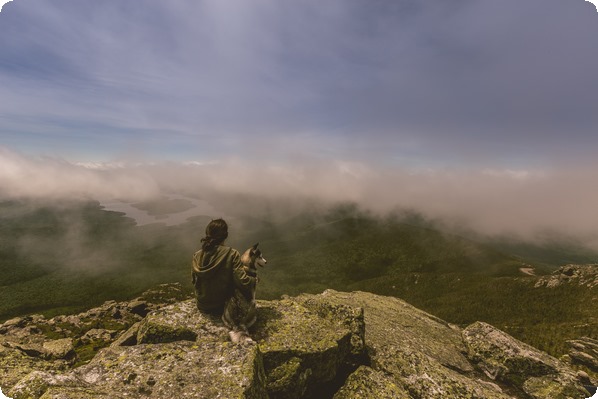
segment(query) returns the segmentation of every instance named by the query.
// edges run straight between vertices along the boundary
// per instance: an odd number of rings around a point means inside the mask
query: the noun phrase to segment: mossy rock
[[[39,399],[124,399],[124,397],[114,393],[99,392],[91,389],[85,388],[56,387],[55,387],[50,387]]]
[[[301,366],[301,359],[294,357],[288,361],[269,371],[267,375],[267,389],[271,399],[297,399],[303,397],[308,387],[307,383],[311,373],[311,369],[306,369]]]
[[[565,398],[570,396],[559,396],[554,392],[577,392],[573,397],[583,398],[587,392],[577,380],[575,372],[564,363],[555,358],[524,343],[486,323],[476,322],[464,329],[463,336],[468,348],[468,356],[490,377],[497,380],[512,384],[535,398]]]
[[[332,290],[327,290],[319,295],[303,295],[298,298],[308,307],[327,308],[339,317],[347,313],[346,309],[341,312],[334,309],[342,309],[346,306],[363,309],[363,320],[365,332],[365,342],[369,356],[373,360],[388,346],[395,346],[405,348],[415,352],[423,353],[437,361],[441,364],[464,373],[471,372],[473,368],[464,355],[466,349],[461,336],[461,331],[438,318],[412,306],[406,302],[397,298],[382,296],[365,292],[340,292]],[[353,333],[360,330],[362,326],[356,326],[351,329]],[[345,325],[350,322],[344,321]]]
[[[164,398],[168,397],[185,398],[249,398],[256,399],[267,398],[265,377],[261,355],[256,345],[245,347],[217,342],[201,342],[195,343],[183,341],[156,345],[149,344],[126,347],[113,347],[104,349],[88,364],[73,371],[72,375],[83,382],[86,387],[102,392],[117,392],[129,398],[143,398],[147,397]]]
[[[332,290],[328,290],[320,295],[315,295],[303,294],[293,299],[303,305],[303,306],[316,313],[318,316],[336,321],[351,331],[351,353],[356,363],[362,361],[366,354],[364,309],[352,303],[344,303],[338,300],[338,292]]]
[[[33,371],[39,371],[60,372],[69,370],[71,364],[64,360],[48,360],[37,357],[32,357],[27,355],[23,352],[15,348],[11,348],[0,345],[0,386],[8,390]]]
[[[46,356],[51,359],[72,359],[75,355],[75,351],[72,338],[65,338],[49,341],[43,342],[43,348]]]
[[[398,384],[402,385],[414,398],[423,399],[511,399],[498,386],[481,381],[472,376],[463,375],[442,365],[435,359],[423,353],[410,349],[391,346],[385,346],[377,355],[372,364],[373,368],[393,377]]]
[[[8,396],[13,399],[25,399],[38,398],[44,394],[49,387],[60,385],[64,386],[77,385],[78,381],[74,377],[66,375],[61,375],[53,373],[40,371],[33,371],[23,378],[8,391]]]
[[[351,374],[340,389],[334,396],[333,399],[378,399],[382,398],[389,399],[412,399],[408,392],[392,378],[367,366],[360,366],[356,371]]]
[[[583,388],[578,385],[575,381],[568,379],[564,379],[564,380],[554,376],[545,376],[543,377],[533,377],[529,378],[524,382],[523,387],[524,392],[534,399],[584,399],[589,397],[589,393]]]
[[[164,343],[180,341],[211,340],[216,340],[223,341],[228,339],[227,332],[219,318],[212,317],[199,312],[193,299],[188,301],[179,302],[149,313],[139,326],[136,342],[140,344],[147,343]]]
[[[346,363],[351,356],[351,340],[352,332],[344,325],[337,320],[320,316],[293,299],[285,299],[278,301],[258,301],[258,321],[252,330],[254,338],[257,342],[263,354],[266,373],[278,373],[282,370],[294,370],[291,374],[301,380],[307,377],[308,384],[316,389],[319,384],[332,380],[337,374],[342,365]],[[287,389],[279,385],[277,389],[284,391],[293,390],[291,383]],[[292,366],[297,364],[295,359],[299,359],[299,367],[295,370]],[[294,381],[294,377],[287,380]]]

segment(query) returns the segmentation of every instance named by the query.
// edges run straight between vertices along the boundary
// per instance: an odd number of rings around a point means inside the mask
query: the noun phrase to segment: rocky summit
[[[47,320],[41,316],[30,316],[9,320],[0,326],[0,385],[8,396],[15,399],[167,398],[280,399],[323,398],[343,399],[360,398],[435,399],[467,398],[474,399],[579,399],[591,396],[585,386],[595,384],[585,373],[575,371],[567,364],[521,342],[488,324],[478,322],[463,329],[449,324],[398,299],[361,292],[350,293],[329,290],[317,295],[303,295],[271,301],[258,301],[258,321],[251,331],[255,342],[242,345],[230,343],[227,330],[219,319],[200,314],[193,299],[173,300],[160,303],[142,298],[122,303],[111,302],[78,316],[61,316]],[[591,363],[593,341],[581,341],[570,344],[581,354],[576,358]]]

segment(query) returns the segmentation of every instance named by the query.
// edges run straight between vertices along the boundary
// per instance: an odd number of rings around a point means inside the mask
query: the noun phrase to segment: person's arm
[[[198,251],[193,255],[192,262],[192,284],[195,286],[197,279],[196,273],[198,273],[200,269],[200,265],[202,258],[201,256],[199,260],[197,259],[198,255]]]
[[[245,297],[250,298],[252,297],[252,294],[256,284],[257,277],[253,277],[247,274],[243,265],[240,258],[240,254],[235,250],[231,255],[232,266],[233,270],[233,277],[235,286],[240,290]]]

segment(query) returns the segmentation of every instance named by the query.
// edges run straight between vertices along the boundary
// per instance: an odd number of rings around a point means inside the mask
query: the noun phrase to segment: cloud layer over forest
[[[5,198],[27,198],[65,200],[74,198],[108,200],[115,198],[134,201],[151,199],[165,193],[176,193],[202,198],[231,194],[240,195],[239,209],[243,207],[242,197],[264,198],[271,204],[292,200],[296,204],[318,201],[324,204],[351,201],[379,215],[402,210],[414,210],[431,219],[438,219],[450,225],[463,225],[485,234],[515,234],[529,238],[540,232],[551,231],[583,238],[593,245],[596,233],[595,206],[598,201],[598,190],[593,183],[593,165],[539,171],[509,170],[456,170],[408,169],[396,167],[373,167],[363,163],[352,161],[264,163],[242,159],[232,159],[204,164],[161,163],[75,164],[52,158],[32,158],[3,148],[0,152],[0,197]]]

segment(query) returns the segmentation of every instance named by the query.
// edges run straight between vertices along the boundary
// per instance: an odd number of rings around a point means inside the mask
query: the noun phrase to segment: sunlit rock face
[[[204,315],[197,310],[193,299],[173,301],[159,305],[136,300],[120,307],[115,302],[88,312],[104,318],[109,316],[127,323],[83,328],[89,319],[81,315],[68,319],[81,328],[67,328],[66,318],[60,319],[64,333],[59,336],[48,325],[57,324],[44,319],[12,319],[0,327],[0,385],[13,399],[160,398],[269,398],[273,399],[330,398],[399,398],[412,399],[455,398],[504,399],[511,398],[561,399],[590,397],[577,375],[568,365],[516,340],[505,333],[485,323],[475,323],[464,330],[449,324],[398,299],[361,292],[350,293],[329,290],[317,295],[303,295],[271,301],[258,301],[258,321],[250,330],[255,342],[241,345],[231,343],[226,329],[218,318]]]

